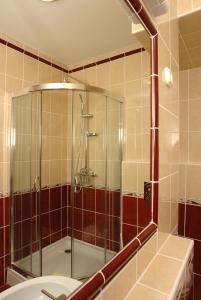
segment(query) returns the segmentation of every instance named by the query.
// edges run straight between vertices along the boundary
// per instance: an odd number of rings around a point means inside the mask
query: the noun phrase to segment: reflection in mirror
[[[12,201],[13,205],[12,236],[12,263],[24,272],[35,276],[56,274],[71,277],[84,282],[101,268],[123,247],[144,229],[151,222],[150,153],[150,37],[136,19],[131,19],[121,1],[108,0],[87,1],[90,11],[86,4],[73,21],[70,17],[77,9],[78,1],[71,1],[65,9],[71,21],[64,29],[65,37],[71,37],[67,46],[65,42],[63,48],[67,50],[59,53],[48,43],[48,51],[42,42],[43,51],[50,54],[67,66],[68,72],[52,68],[51,79],[49,76],[50,67],[44,60],[39,62],[39,83],[65,81],[67,89],[45,90],[43,86],[34,91],[12,98]],[[63,7],[59,0],[55,13],[62,16]],[[75,82],[75,88],[67,85]],[[33,7],[33,14],[38,11]]]

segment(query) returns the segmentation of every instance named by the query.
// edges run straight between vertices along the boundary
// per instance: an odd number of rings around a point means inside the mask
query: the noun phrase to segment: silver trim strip
[[[109,97],[119,102],[123,102],[123,97],[120,97],[114,94],[109,92],[109,91],[99,87],[93,86],[86,84],[65,82],[55,82],[51,83],[46,83],[30,86],[32,87],[25,88],[13,94],[12,93],[12,98],[18,97],[29,93],[38,91],[55,90],[69,90],[86,91],[103,94],[104,95]]]

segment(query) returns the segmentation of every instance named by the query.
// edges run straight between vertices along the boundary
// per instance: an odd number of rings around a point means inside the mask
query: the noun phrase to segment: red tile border
[[[0,38],[0,44],[6,45],[7,43],[5,40]]]
[[[136,239],[135,239],[132,241],[119,252],[105,267],[103,267],[101,271],[104,275],[106,281],[107,281],[114,277],[119,271],[119,270],[123,268],[123,267],[135,254],[140,245],[139,241]]]
[[[151,78],[151,93],[152,97],[154,97],[153,101],[151,103],[151,112],[153,108],[154,110],[154,116],[152,112],[151,115],[151,128],[155,128],[154,127],[158,128],[159,124],[159,112],[158,107],[159,107],[158,90],[158,84],[159,86],[158,80],[158,76],[153,74]]]
[[[99,272],[93,277],[83,286],[73,295],[68,298],[71,300],[92,299],[97,293],[99,289],[103,286],[104,282],[104,278],[102,274]]]
[[[137,13],[142,9],[142,5],[140,1],[138,0],[131,0],[127,1],[129,0],[124,0],[127,5]]]
[[[159,150],[159,130],[155,128],[154,130],[153,128],[153,137],[154,135],[153,139],[154,143],[153,148],[154,153],[152,153],[153,157],[153,163],[154,163],[153,167],[153,171],[152,176],[153,176],[152,181],[157,182],[159,178],[159,154],[158,156]]]
[[[152,52],[153,56],[152,60],[151,65],[152,74],[154,74],[158,75],[158,35],[154,35],[156,36],[152,37],[151,41],[152,45]]]
[[[93,63],[77,67],[68,71],[70,73],[74,73],[92,67],[96,67],[94,66],[110,62],[124,57],[132,55],[145,51],[145,49],[143,48],[139,48],[130,51],[124,52],[126,53],[121,53],[117,55],[106,58],[102,60],[93,62]]]
[[[6,43],[8,47],[13,49],[19,52],[24,53],[24,49],[23,49],[20,47],[19,47],[16,45],[9,42]]]
[[[82,68],[84,69],[87,69],[95,66],[97,64],[93,63],[91,63],[86,65]]]
[[[41,62],[53,67],[57,69],[66,73],[68,73],[68,70],[64,68],[45,59],[26,50],[25,50],[22,48],[18,46],[3,39],[0,39],[0,44],[6,45],[8,47],[13,49],[30,57]]]
[[[158,35],[157,34],[157,30],[149,17],[144,7],[142,7],[142,8],[137,14],[147,30],[150,34],[152,36]],[[140,0],[134,0],[136,2]]]
[[[152,190],[154,190],[154,196],[152,202],[153,200],[153,212],[152,210],[153,216],[153,222],[156,224],[158,224],[158,185],[159,187],[158,183],[153,183],[152,186]]]
[[[94,295],[95,295],[99,292],[100,288],[103,289],[108,283],[126,264],[129,260],[135,256],[137,252],[146,241],[156,232],[157,227],[154,223],[147,226],[147,228],[136,238],[135,238],[128,244],[111,260],[92,278],[69,298],[71,300],[80,300],[93,299]]]
[[[111,61],[109,60],[111,59],[107,58],[96,62],[97,65],[103,64]]]
[[[138,235],[138,239],[140,240],[141,244],[144,244],[147,240],[148,239],[156,232],[157,226],[155,224],[151,224],[146,228],[145,229],[145,230]]]

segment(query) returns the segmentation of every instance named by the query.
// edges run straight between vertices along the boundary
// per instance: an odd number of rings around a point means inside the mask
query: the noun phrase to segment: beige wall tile
[[[189,137],[188,132],[181,132],[180,135],[180,162],[182,163],[186,163],[188,160],[188,139]]]
[[[125,297],[128,292],[135,283],[136,281],[136,257],[133,257],[127,264],[109,284],[102,292],[101,295],[103,300],[107,300],[111,299],[120,300],[125,299]]]
[[[191,240],[190,239],[182,238],[183,237],[178,238],[177,236],[172,235],[170,236],[169,236],[167,240],[164,244],[159,252],[160,254],[165,255],[170,257],[175,258],[182,260],[185,260],[186,254],[191,244]]]
[[[190,11],[193,9],[193,0],[178,0],[178,7],[179,15],[181,15]]]
[[[188,111],[189,113],[188,101],[181,101],[180,104],[180,131],[187,131],[188,129]]]
[[[51,82],[51,68],[50,66],[45,64],[41,62],[39,62],[39,83],[44,83]]]
[[[201,109],[201,98],[200,100],[196,100],[190,101],[189,108],[189,131],[201,131],[200,113]]]
[[[179,64],[179,41],[178,37],[179,33],[178,15],[178,1],[180,0],[176,0],[174,1],[169,1],[170,5],[170,50],[172,55],[178,64]]]
[[[187,165],[186,167],[185,163],[181,164],[180,163],[179,169],[180,185],[179,183],[180,198],[185,199],[186,197],[186,173]]]
[[[22,80],[20,79],[7,76],[6,77],[6,92],[10,94],[11,93],[13,93],[20,90],[22,87]]]
[[[149,163],[139,162],[137,164],[137,174],[138,178],[137,181],[138,179],[137,186],[137,193],[143,194],[144,192],[144,182],[146,182],[150,180],[150,165]]]
[[[134,80],[136,81],[126,82],[125,85],[125,104],[126,108],[128,108],[132,106],[140,106],[141,104],[142,91],[141,86],[141,80]]]
[[[153,289],[140,284],[136,284],[136,285],[131,291],[125,299],[126,300],[140,299],[153,300],[151,299],[158,300],[168,300],[168,296],[167,296],[163,294],[158,291],[154,290]]]
[[[200,199],[201,191],[200,181],[201,175],[201,166],[199,165],[188,165],[187,168],[187,188],[186,186],[187,192],[186,190],[187,196],[186,194],[187,199]]]
[[[4,45],[0,45],[0,73],[3,73],[4,75],[6,68],[6,47]]]
[[[201,0],[193,0],[193,8],[200,8],[201,6]]]
[[[170,231],[171,227],[170,228],[171,220],[171,202],[162,202],[159,200],[160,201],[159,204],[158,227],[159,231],[166,234],[171,232]]]
[[[39,78],[38,77],[38,61],[26,55],[24,55],[24,80],[32,82],[37,83]]]
[[[201,68],[194,68],[189,70],[189,99],[200,99],[201,97],[201,87],[200,82],[201,72]]]
[[[142,71],[141,64],[141,53],[138,54],[134,55],[133,55],[126,57],[125,58],[125,80],[128,81],[135,80],[141,78]]]
[[[41,183],[42,187],[49,186],[50,184],[50,161],[43,161],[42,159],[42,166],[41,171],[42,169],[41,179]]]
[[[201,164],[201,132],[191,132],[189,135],[189,163],[194,163]]]
[[[55,68],[51,68],[51,81],[54,82],[61,82],[63,81],[65,77],[65,73],[64,73],[59,70]]]
[[[97,67],[97,84],[98,86],[107,88],[109,84],[110,76],[110,69],[111,65],[106,63],[107,64],[102,64]]]
[[[160,181],[159,186],[159,193],[160,201],[163,202],[169,202],[170,200],[171,184],[171,180],[170,182],[171,178],[169,177],[166,178]]]
[[[23,54],[11,48],[7,47],[7,58],[6,69],[6,73],[8,76],[15,77],[15,78],[22,79],[23,75]]]
[[[178,233],[178,223],[179,219],[178,216],[178,212],[179,208],[178,207],[178,203],[176,202],[172,203],[171,204],[171,219],[170,228],[170,232],[176,234]]]
[[[157,255],[157,256],[154,260],[151,265],[141,279],[140,282],[141,283],[158,290],[165,293],[170,293],[172,287],[174,283],[178,273],[181,267],[182,262],[181,261],[177,261],[174,259],[166,257],[159,255]]]
[[[3,101],[4,99],[5,94],[6,80],[5,81],[6,77],[4,74],[0,74],[0,101]],[[0,128],[2,128],[1,126]]]
[[[180,99],[181,101],[186,100],[188,100],[188,89],[189,91],[188,86],[188,71],[186,70],[184,71],[180,71],[179,74],[179,85],[180,95]]]
[[[123,192],[132,193],[136,191],[137,189],[137,164],[132,162],[123,162],[122,171],[122,188]]]
[[[120,84],[124,81],[124,58],[116,60],[115,60],[110,63],[111,64],[110,69],[111,69],[110,76],[110,83],[111,85]]]
[[[139,278],[146,268],[156,253],[157,249],[157,238],[156,233],[139,251],[137,254],[137,278]]]

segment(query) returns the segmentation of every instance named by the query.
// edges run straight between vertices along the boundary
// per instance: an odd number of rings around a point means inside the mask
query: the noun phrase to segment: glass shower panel
[[[39,251],[40,247],[39,222],[38,208],[40,187],[40,123],[41,97],[40,93],[36,92],[22,96],[13,98],[12,109],[11,147],[12,151],[12,159],[11,166],[12,172],[11,185],[13,208],[13,219],[12,221],[13,231],[12,241],[13,263],[20,268],[36,275],[41,275],[40,262],[40,255]]]
[[[107,190],[108,192],[107,203],[109,211],[109,216],[107,242],[107,256],[106,254],[107,261],[111,259],[121,248],[121,203],[121,185],[122,151],[122,124],[121,107],[121,103],[109,97],[107,97],[107,148]]]
[[[104,265],[105,261],[106,233],[107,231],[106,224],[106,216],[105,212],[106,202],[106,183],[106,150],[105,146],[106,140],[106,97],[93,93],[75,91],[77,92],[73,92],[72,104],[72,120],[73,132],[72,143],[73,147],[72,166],[72,253],[72,278],[84,279],[89,277]]]
[[[71,277],[71,254],[69,250],[71,249],[71,242],[70,237],[68,237],[68,217],[69,199],[70,195],[69,191],[71,170],[70,169],[70,149],[68,144],[69,140],[69,118],[71,114],[71,107],[67,91],[63,90],[50,90],[42,92],[42,144],[41,173],[41,196],[40,205],[41,233],[42,255],[42,274],[44,275],[57,274]]]

